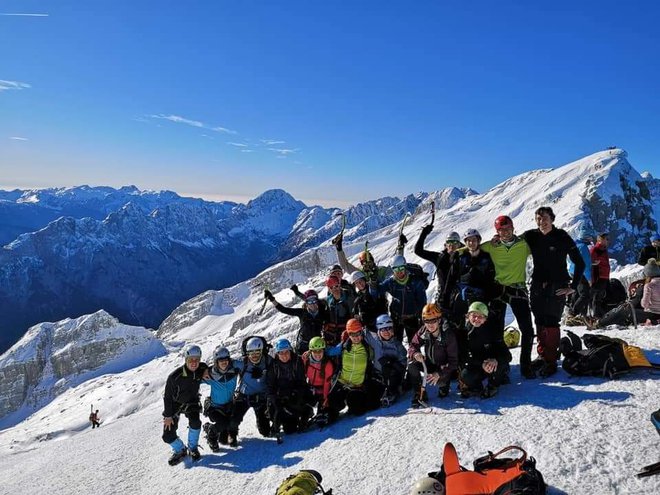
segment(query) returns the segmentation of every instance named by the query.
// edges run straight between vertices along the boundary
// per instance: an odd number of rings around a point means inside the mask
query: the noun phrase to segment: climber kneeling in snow
[[[493,397],[497,392],[498,386],[508,382],[509,363],[512,358],[511,354],[503,340],[503,331],[498,318],[488,319],[488,307],[483,302],[473,302],[468,309],[466,327],[468,339],[468,358],[462,369],[460,378],[461,396],[465,398],[475,395],[479,395],[483,398]],[[487,383],[485,388],[482,382],[487,379]]]
[[[170,374],[167,379],[164,393],[163,428],[163,440],[173,448],[173,454],[168,461],[170,465],[178,464],[189,452],[193,460],[198,460],[201,456],[198,449],[198,442],[201,429],[199,393],[199,387],[207,367],[205,363],[201,362],[202,352],[199,346],[193,345],[185,350],[185,363]],[[182,414],[188,419],[189,426],[187,447],[177,434],[177,430],[179,419]]]

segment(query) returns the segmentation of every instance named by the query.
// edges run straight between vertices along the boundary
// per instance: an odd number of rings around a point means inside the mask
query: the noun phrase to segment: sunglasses
[[[468,316],[473,318],[480,319],[486,319],[488,318],[484,315],[480,313],[475,312],[471,312]]]
[[[461,243],[458,241],[452,240],[448,240],[450,241],[446,241],[445,244],[453,245],[457,245]]]
[[[393,327],[384,327],[377,330],[380,332],[391,332],[393,331]]]
[[[334,290],[340,288],[340,285],[332,285],[334,286],[329,286],[330,291],[331,290]]]
[[[350,337],[355,337],[362,336],[362,332],[349,332],[348,335]]]
[[[391,269],[395,272],[402,272],[406,270],[407,269],[403,266],[398,266],[400,267],[394,267]]]
[[[423,319],[424,323],[432,324],[437,323],[439,322],[440,318],[434,318],[432,319]]]

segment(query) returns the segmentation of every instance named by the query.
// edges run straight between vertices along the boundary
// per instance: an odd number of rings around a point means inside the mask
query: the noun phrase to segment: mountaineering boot
[[[413,396],[411,403],[411,408],[416,409],[421,408],[428,407],[427,400],[428,402],[428,398],[425,390],[420,396],[420,392],[416,392]]]
[[[448,396],[449,395],[450,387],[449,383],[445,384],[440,384],[438,387],[438,397],[440,398],[444,398]]]
[[[484,388],[482,390],[480,395],[483,399],[490,398],[496,395],[498,391],[498,387],[493,384],[489,384]]]
[[[227,438],[227,442],[230,447],[237,447],[238,443],[237,438],[237,432],[228,432]]]
[[[177,452],[173,453],[171,457],[169,458],[168,463],[171,467],[172,466],[179,464],[186,456],[188,452],[186,448],[184,447],[183,449]]]
[[[392,405],[395,401],[397,397],[395,394],[388,393],[386,392],[381,399],[381,407],[388,407]]]
[[[199,451],[198,447],[193,447],[195,448],[190,448],[189,451],[191,458],[193,461],[197,461],[201,459],[201,454]]]

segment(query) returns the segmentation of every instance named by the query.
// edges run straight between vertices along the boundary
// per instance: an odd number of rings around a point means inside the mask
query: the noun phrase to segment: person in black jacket
[[[366,277],[364,273],[360,271],[355,271],[350,276],[350,280],[355,289],[355,298],[352,312],[355,318],[359,318],[362,323],[370,332],[376,332],[376,320],[377,316],[387,312],[387,301],[383,298],[374,298],[370,292],[367,283]]]
[[[201,362],[202,352],[198,346],[194,345],[187,348],[185,352],[185,362],[183,366],[179,367],[168,376],[163,397],[164,402],[163,419],[163,432],[162,437],[163,441],[171,446],[173,453],[168,462],[172,465],[179,463],[189,452],[193,460],[198,460],[201,456],[198,449],[198,442],[201,430],[199,387],[207,367],[206,363]],[[186,416],[189,424],[188,437],[188,447],[184,444],[177,434],[177,430],[179,419],[182,414]]]
[[[452,254],[462,246],[458,232],[450,232],[445,241],[443,250],[439,252],[424,249],[424,242],[433,229],[433,225],[429,224],[423,227],[419,237],[414,247],[414,253],[418,256],[433,263],[436,268],[437,287],[436,291],[435,302],[439,304],[441,303],[442,290],[445,286],[450,266],[450,258]]]
[[[479,395],[483,398],[493,397],[497,392],[498,386],[508,382],[509,364],[512,358],[511,354],[503,340],[503,330],[498,318],[488,319],[488,307],[484,303],[476,301],[470,305],[467,316],[468,350],[467,360],[461,372],[460,382],[461,396],[465,398],[475,395]],[[487,386],[483,387],[483,380],[487,380]]]
[[[534,265],[531,281],[530,300],[531,311],[534,316],[538,341],[538,357],[532,364],[532,370],[545,377],[555,374],[557,368],[557,360],[559,356],[560,328],[560,321],[565,305],[566,297],[575,292],[584,272],[585,263],[575,243],[567,232],[554,226],[555,215],[550,207],[539,207],[535,213],[535,219],[539,229],[527,230],[523,235],[530,248]],[[567,255],[575,265],[572,281],[567,271]]]
[[[277,437],[280,433],[280,427],[287,434],[303,431],[307,428],[309,421],[313,414],[313,398],[306,381],[305,367],[301,358],[294,353],[290,343],[287,339],[283,338],[277,341],[275,345],[276,356],[272,362],[267,378],[267,393],[268,413],[272,423],[272,434]]]
[[[325,301],[320,301],[317,292],[312,289],[308,290],[303,294],[299,295],[304,301],[302,308],[291,308],[284,306],[276,301],[272,293],[267,288],[264,292],[265,298],[274,304],[275,308],[281,313],[298,317],[300,322],[300,327],[297,335],[295,349],[299,355],[308,350],[309,343],[312,338],[316,336],[321,336],[323,327],[328,320],[328,311]],[[298,295],[297,286],[294,285],[290,288]]]
[[[442,297],[442,307],[450,309],[450,318],[456,326],[456,333],[459,349],[459,363],[461,366],[466,357],[467,338],[465,327],[465,316],[471,303],[477,301],[490,301],[495,291],[495,267],[490,254],[480,249],[481,236],[476,229],[468,229],[464,236],[466,247],[455,252],[451,255],[450,266]]]
[[[660,261],[660,235],[656,234],[652,234],[650,240],[651,244],[642,248],[639,255],[638,262],[639,265],[644,266],[647,264],[648,260],[652,258]]]

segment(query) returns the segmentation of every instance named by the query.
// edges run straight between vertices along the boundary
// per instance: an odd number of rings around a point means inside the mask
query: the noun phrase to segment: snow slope
[[[659,376],[639,371],[613,382],[594,378],[571,378],[561,371],[552,379],[520,382],[517,365],[512,370],[512,384],[501,388],[500,394],[491,400],[461,399],[453,392],[448,398],[431,400],[441,410],[440,414],[405,414],[407,398],[388,409],[377,410],[362,417],[344,419],[322,432],[316,431],[286,437],[282,446],[257,434],[252,413],[248,413],[241,431],[241,443],[237,449],[225,448],[217,455],[206,450],[200,463],[167,466],[168,448],[160,439],[160,393],[165,375],[180,362],[180,356],[172,355],[120,374],[99,377],[72,390],[17,427],[0,433],[0,478],[4,493],[103,494],[167,494],[205,492],[216,488],[221,493],[272,494],[280,481],[299,468],[313,468],[323,472],[324,486],[339,494],[407,494],[415,479],[440,466],[442,445],[449,440],[455,444],[463,464],[469,466],[475,457],[510,444],[522,445],[535,458],[554,494],[651,494],[660,492],[660,477],[638,480],[633,475],[643,465],[658,461],[659,440],[649,421],[649,414],[658,407],[660,392]],[[655,360],[659,360],[660,327],[605,331],[648,349]],[[99,408],[103,423],[99,430],[91,430],[86,422],[90,403]]]

